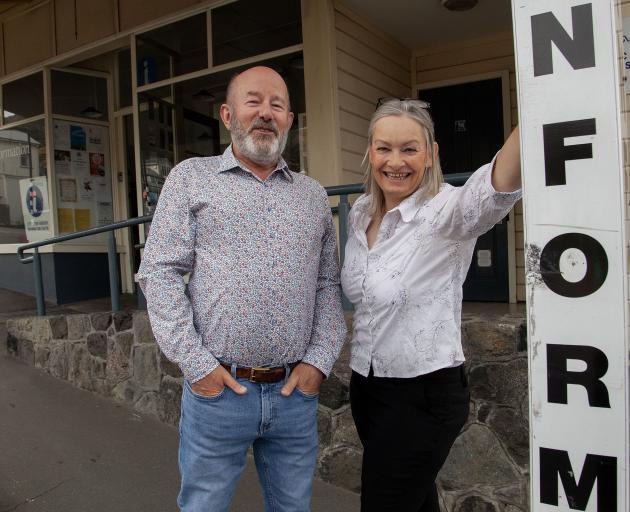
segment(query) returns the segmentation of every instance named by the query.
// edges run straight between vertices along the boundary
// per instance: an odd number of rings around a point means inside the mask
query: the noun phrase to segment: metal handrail
[[[46,310],[44,298],[43,283],[39,248],[44,246],[108,232],[108,260],[111,304],[112,312],[120,311],[120,291],[118,281],[118,265],[115,235],[116,230],[151,222],[153,214],[141,217],[129,219],[102,226],[25,244],[18,247],[17,254],[19,261],[24,264],[33,263],[33,270],[37,308],[37,312],[40,317],[46,315]],[[363,193],[363,185],[358,184],[328,187],[326,189],[328,196],[340,196],[339,205],[332,210],[339,215],[340,235],[340,256],[342,263],[344,255],[347,236],[347,218],[350,208],[348,200],[348,195]],[[33,250],[31,255],[25,256],[24,251]],[[139,244],[133,247],[137,248],[144,245]],[[348,307],[348,302],[343,304]]]
[[[33,263],[33,269],[38,316],[44,316],[46,312],[44,297],[40,255],[39,248],[44,246],[103,233],[108,233],[108,259],[111,305],[113,313],[120,310],[120,291],[118,281],[118,264],[114,231],[121,229],[151,222],[153,215],[148,215],[113,223],[108,225],[76,232],[22,245],[17,250],[17,255],[21,264]],[[325,187],[328,196],[339,196],[339,202],[337,206],[331,208],[334,214],[338,214],[339,222],[339,253],[341,265],[344,262],[348,228],[348,218],[350,207],[348,196],[364,193],[364,184],[350,184]],[[453,185],[463,185],[471,173],[455,173],[445,175],[445,181]],[[344,296],[344,309],[349,310],[352,306]],[[33,249],[32,255],[25,256],[24,251]],[[136,244],[133,248],[142,248],[145,244]]]

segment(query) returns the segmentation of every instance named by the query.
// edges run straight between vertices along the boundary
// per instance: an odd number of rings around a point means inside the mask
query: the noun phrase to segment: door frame
[[[501,78],[501,83],[503,114],[503,123],[504,139],[507,139],[512,130],[512,121],[510,95],[510,70],[501,70],[487,73],[467,75],[451,79],[437,81],[418,83],[413,85],[412,90],[414,97],[419,97],[422,90],[455,85],[458,85],[492,79]],[[516,249],[515,218],[514,207],[508,215],[507,226],[508,258],[508,291],[509,303],[517,303],[516,288]]]

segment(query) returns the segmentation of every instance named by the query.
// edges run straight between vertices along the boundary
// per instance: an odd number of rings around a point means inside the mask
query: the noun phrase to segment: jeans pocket
[[[296,386],[293,390],[298,393],[303,398],[311,400],[316,399],[319,397],[319,392],[313,393],[314,394],[304,392]]]
[[[225,393],[226,387],[224,386],[222,390],[218,394],[209,396],[199,394],[193,391],[192,387],[188,381],[185,381],[185,386],[188,391],[192,397],[198,400],[203,401],[211,402],[219,400]]]

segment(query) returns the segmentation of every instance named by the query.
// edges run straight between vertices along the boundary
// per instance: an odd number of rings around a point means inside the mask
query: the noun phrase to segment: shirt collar
[[[398,211],[403,222],[410,222],[415,216],[420,209],[426,202],[427,199],[425,194],[424,187],[419,188],[419,189],[396,206],[390,211]]]
[[[240,169],[253,174],[253,172],[237,159],[233,153],[232,144],[230,144],[221,156],[221,163],[217,171],[219,173]],[[282,156],[276,165],[270,176],[277,172],[280,172],[286,180],[292,183],[294,179],[292,174]]]
[[[422,206],[427,202],[427,198],[422,187],[405,199],[398,205],[391,210],[391,212],[398,211],[404,223],[410,222],[415,216]],[[359,198],[352,207],[353,211],[356,207],[356,215],[361,217],[365,220],[369,219],[366,216],[371,200],[371,195],[364,195]]]

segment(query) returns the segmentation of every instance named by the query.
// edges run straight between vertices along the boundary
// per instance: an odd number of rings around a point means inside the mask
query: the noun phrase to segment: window
[[[15,122],[44,113],[43,86],[43,77],[41,72],[7,83],[2,86],[3,104],[3,122],[6,124]]]
[[[207,31],[206,14],[203,13],[136,36],[137,72],[138,86],[144,85],[202,69],[208,68]]]
[[[271,8],[270,3],[258,0],[242,0],[213,9],[211,18],[212,32],[212,49],[214,66],[302,43],[301,16],[300,0],[274,0]]]
[[[52,70],[51,74],[52,92],[52,114],[73,116],[102,121],[106,121],[108,117],[107,83],[105,78],[88,75]]]
[[[252,65],[211,74],[162,87],[139,94],[140,122],[140,145],[143,182],[144,214],[152,213],[165,178],[175,164],[191,157],[203,157],[221,154],[230,143],[230,134],[221,122],[219,112],[221,104],[225,102],[227,85],[233,75]],[[268,66],[278,71],[287,83],[295,119],[289,133],[286,147],[283,156],[290,168],[295,171],[306,171],[305,149],[305,101],[302,53],[298,52],[259,62],[258,64]]]
[[[24,243],[28,241],[24,225],[25,212],[28,207],[25,196],[22,192],[31,178],[44,177],[38,188],[38,195],[48,196],[47,186],[42,186],[46,179],[46,145],[44,127],[44,121],[40,120],[13,128],[0,131],[0,243]],[[36,201],[42,201],[36,197]]]

